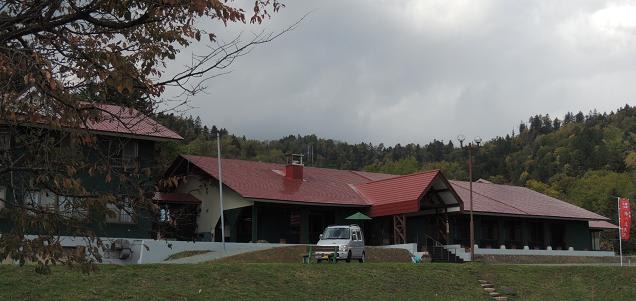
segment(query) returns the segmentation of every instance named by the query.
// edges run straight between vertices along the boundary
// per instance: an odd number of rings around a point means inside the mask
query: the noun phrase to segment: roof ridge
[[[305,166],[303,167],[308,168],[326,170],[332,170],[352,173],[356,175],[364,178],[368,180],[373,181],[374,180],[360,173],[367,173],[381,175],[386,175],[395,176],[393,178],[404,176],[408,175],[397,175],[386,173],[373,172],[349,169],[342,169],[325,167],[309,166]],[[248,162],[254,163],[269,164],[278,165],[284,167],[284,163],[268,162],[242,159],[230,158],[220,158],[223,160],[228,160]],[[179,154],[180,156],[187,157],[195,157],[204,158],[217,159],[217,156],[194,155],[188,154]],[[419,173],[424,173],[422,172],[416,172]]]
[[[358,189],[355,184],[347,184],[354,192],[360,196],[365,203],[371,206],[375,205],[373,203],[368,196]]]
[[[364,175],[363,173],[367,173],[371,174],[380,175],[393,176],[389,178],[395,178],[400,176],[398,175],[391,174],[385,173],[379,173],[366,171],[354,170],[347,170],[350,172],[365,179],[366,179],[371,182],[376,181],[377,181],[370,177]]]
[[[372,184],[374,183],[397,179],[424,174],[436,172],[438,173],[441,172],[439,169],[433,169],[435,170],[421,171],[409,174],[403,175],[398,175],[394,177],[383,179],[373,181],[366,183],[358,184],[361,185]]]
[[[350,171],[350,172],[356,175],[366,179],[370,181],[374,181],[372,179],[359,173],[359,171],[351,170]]]

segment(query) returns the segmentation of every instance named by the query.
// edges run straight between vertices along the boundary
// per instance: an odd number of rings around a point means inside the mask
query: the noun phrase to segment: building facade
[[[314,243],[326,225],[357,223],[364,227],[367,244],[374,245],[416,243],[421,251],[433,245],[452,245],[465,249],[470,249],[469,234],[470,191],[467,182],[447,180],[441,172],[437,170],[401,176],[365,172],[306,167],[293,159],[285,165],[249,161],[222,159],[224,220],[226,241],[241,242]],[[607,218],[573,205],[526,188],[479,181],[473,184],[473,204],[476,248],[485,249],[529,250],[571,250],[588,251],[599,250],[598,232],[615,228]],[[180,206],[190,204],[188,232],[187,239],[220,241],[220,208],[217,158],[180,155],[165,175],[179,180],[175,189],[159,193],[154,197],[166,214],[165,225],[156,229],[172,228],[160,237],[181,239],[171,234],[181,227],[176,219],[168,217]],[[372,220],[363,222],[347,221],[346,217],[359,211],[370,216]]]
[[[135,199],[140,190],[153,191],[155,185],[154,178],[145,171],[156,168],[156,143],[164,141],[181,141],[181,136],[134,109],[100,104],[93,108],[104,116],[86,124],[81,128],[53,128],[40,124],[27,123],[21,124],[0,124],[0,186],[0,233],[11,231],[18,217],[10,215],[10,209],[18,207],[27,208],[45,220],[48,215],[57,215],[63,218],[77,218],[94,230],[96,235],[104,237],[150,237],[155,213],[134,207]],[[109,214],[96,218],[97,213],[87,210],[87,206],[75,206],[81,198],[88,202],[92,197],[80,197],[73,193],[64,193],[73,189],[73,181],[79,182],[88,195],[101,196],[109,194],[121,200],[120,204],[127,204],[125,209],[108,204]],[[80,133],[91,139],[91,143],[82,143],[72,139],[82,139]],[[36,224],[27,234],[36,234],[40,232]],[[61,227],[57,233],[64,235],[72,232]],[[49,145],[55,148],[40,152],[39,149]],[[56,182],[69,181],[62,186]],[[27,139],[38,139],[32,143]],[[94,221],[104,219],[105,223]]]

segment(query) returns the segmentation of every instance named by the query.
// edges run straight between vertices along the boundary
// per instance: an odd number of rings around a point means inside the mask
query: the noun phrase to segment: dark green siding
[[[118,178],[114,177],[110,183],[106,181],[104,175],[92,176],[86,173],[81,173],[79,176],[83,186],[91,193],[96,194],[103,194],[112,193],[117,195],[122,194],[137,195],[139,188],[149,192],[153,191],[154,184],[153,175],[149,177],[142,174],[131,181],[135,184],[122,189],[121,184]],[[134,223],[128,224],[108,223],[100,225],[96,223],[92,223],[90,227],[94,230],[97,236],[106,237],[150,238],[152,235],[153,215],[145,210],[139,209]],[[132,140],[138,142],[139,168],[153,168],[155,164],[155,142],[144,140]],[[13,191],[9,187],[7,190],[7,204],[21,198],[21,192]],[[10,230],[12,225],[9,219],[0,217],[0,232]],[[89,154],[88,161],[95,160],[96,156]],[[89,211],[89,218],[94,219],[96,218]],[[69,234],[62,230],[62,234]],[[33,234],[37,233],[36,229]]]

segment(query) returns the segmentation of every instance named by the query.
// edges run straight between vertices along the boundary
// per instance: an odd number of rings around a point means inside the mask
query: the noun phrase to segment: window
[[[42,191],[30,191],[25,194],[25,203],[28,204],[33,208],[39,210],[52,211],[56,211],[67,217],[84,218],[88,216],[88,212],[86,208],[81,205],[86,200],[84,199],[57,195],[49,191],[44,190]]]
[[[7,133],[0,133],[0,151],[9,151],[11,148],[11,136]]]
[[[159,221],[162,222],[167,223],[171,221],[170,212],[171,211],[167,208],[161,208],[159,212]]]
[[[0,186],[0,212],[5,207],[6,193],[6,187]]]
[[[591,232],[592,240],[592,250],[601,250],[600,242],[601,236],[600,238],[601,231],[593,231]]]
[[[350,232],[349,228],[326,228],[323,234],[323,239],[350,239]]]
[[[136,159],[138,156],[138,143],[134,141],[130,141],[126,143],[125,143],[122,150],[122,158],[126,160],[127,159]]]
[[[131,207],[131,202],[129,198],[125,197],[122,203],[118,206],[111,203],[107,204],[107,208],[112,213],[106,216],[106,222],[111,223],[130,224],[134,223],[133,216],[134,210],[132,206]]]
[[[54,194],[48,191],[29,191],[25,193],[24,199],[25,203],[29,205],[33,208],[39,210],[44,210],[51,211],[56,209],[57,205],[56,199]]]
[[[133,168],[137,167],[138,158],[139,154],[139,146],[137,141],[114,139],[107,139],[102,142],[103,147],[108,150],[107,157],[111,165],[116,168]]]
[[[357,231],[353,231],[352,240],[357,241],[358,239],[358,233]]]
[[[123,145],[122,152],[122,166],[126,168],[135,168],[137,163],[138,155],[138,143],[134,141],[129,141]]]
[[[86,199],[82,198],[77,198],[65,196],[57,196],[57,208],[61,214],[67,217],[82,218],[88,218],[88,209],[84,206],[83,206]]]

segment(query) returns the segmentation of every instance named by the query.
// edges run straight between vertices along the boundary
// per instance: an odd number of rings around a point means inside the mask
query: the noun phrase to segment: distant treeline
[[[616,202],[612,197],[617,195],[629,197],[634,200],[636,196],[636,108],[627,105],[614,112],[607,113],[589,112],[567,113],[562,119],[552,118],[548,115],[535,115],[519,125],[517,130],[503,137],[498,137],[483,142],[474,159],[474,179],[483,178],[496,183],[504,183],[525,186],[570,202],[611,218],[616,219]],[[181,134],[186,140],[182,143],[164,143],[161,159],[163,164],[168,165],[177,153],[216,156],[216,133],[221,132],[223,157],[272,162],[284,163],[286,153],[305,153],[305,164],[311,166],[402,174],[431,169],[441,169],[448,178],[467,180],[467,153],[458,146],[457,142],[436,140],[424,145],[412,144],[389,146],[367,143],[351,144],[330,139],[320,138],[315,135],[291,135],[278,140],[264,141],[235,136],[225,129],[203,125],[199,117],[184,117],[172,115],[157,115],[158,121]],[[626,244],[629,249],[636,249],[636,245],[633,241]]]

